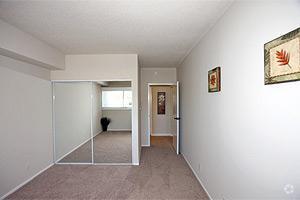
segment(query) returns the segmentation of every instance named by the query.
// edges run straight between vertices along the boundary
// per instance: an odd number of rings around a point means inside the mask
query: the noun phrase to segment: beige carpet
[[[88,165],[55,165],[13,194],[7,199],[134,199],[138,200],[147,199],[208,199],[204,191],[189,168],[187,164],[181,155],[177,156],[171,146],[170,139],[164,138],[162,139],[152,139],[151,147],[142,148],[141,162],[140,166],[110,166]]]
[[[111,132],[103,132],[94,137],[94,163],[131,163],[132,150],[131,140],[132,140],[130,131],[115,131]],[[69,154],[58,163],[92,163],[92,152],[91,141],[89,141],[84,144]]]

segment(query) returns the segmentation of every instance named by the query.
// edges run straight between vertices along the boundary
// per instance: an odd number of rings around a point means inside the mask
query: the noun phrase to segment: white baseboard
[[[106,131],[113,131],[111,132],[116,131],[132,131],[132,129],[109,129]]]
[[[174,136],[170,133],[152,133],[151,136]]]
[[[95,163],[92,165],[99,165],[102,166],[100,165],[107,166],[131,166],[134,164],[130,163]]]
[[[54,162],[57,163],[69,154],[71,153],[84,144],[90,140],[91,140],[90,136],[89,138],[74,148],[70,151],[65,154],[58,159],[56,159],[58,160]],[[97,135],[93,136],[94,137]]]
[[[150,144],[146,144],[148,145],[140,145],[143,147],[150,147]]]
[[[87,140],[77,146],[67,153],[61,157],[56,161],[54,162],[57,163],[69,154],[71,153],[84,144],[90,140],[90,138],[87,139]],[[95,136],[94,134],[93,138],[97,136],[98,135],[104,131],[100,131],[102,132],[98,132]]]
[[[87,140],[77,146],[67,153],[57,160],[55,163],[57,163],[69,154],[71,153],[84,144],[90,140],[90,138],[87,139]],[[98,132],[95,136],[94,134],[93,138],[97,136],[98,135],[104,131],[100,131],[102,132]]]
[[[22,183],[18,185],[18,186],[11,190],[7,193],[4,196],[0,197],[0,200],[4,199],[10,195],[15,192],[22,187],[28,183],[36,177],[48,169],[54,165],[54,163],[51,164],[34,175],[33,176]]]
[[[213,198],[212,198],[202,182],[198,176],[195,171],[192,167],[190,163],[186,158],[182,152],[181,154],[188,165],[197,179],[200,184],[206,193],[210,200],[213,200]]]
[[[97,133],[98,134],[93,135],[93,138],[102,133],[104,131],[101,131]]]

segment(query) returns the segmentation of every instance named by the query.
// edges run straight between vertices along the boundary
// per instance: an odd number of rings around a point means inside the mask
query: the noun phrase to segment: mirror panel
[[[84,82],[76,81],[74,82],[57,82],[53,83],[54,105],[54,119],[55,159],[56,163],[77,163],[86,164],[103,163],[107,164],[111,163],[115,164],[120,163],[132,163],[132,109],[132,97],[131,82],[127,81],[106,81],[105,85],[95,82]],[[101,121],[104,118],[108,118],[110,122],[106,128],[102,126]]]
[[[92,87],[91,82],[58,82],[53,84],[54,97],[55,95],[54,104],[55,138],[55,160],[59,163],[92,163],[91,124],[91,91]]]
[[[132,163],[132,116],[132,98],[131,81],[107,81],[105,86],[93,84],[93,105],[93,114],[94,122],[99,124],[93,124],[93,130],[94,136],[93,140],[94,162],[97,163]],[[107,129],[101,125],[101,118],[107,118],[110,120]]]

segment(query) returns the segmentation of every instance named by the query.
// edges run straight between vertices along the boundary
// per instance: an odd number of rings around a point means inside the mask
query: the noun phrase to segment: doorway
[[[179,146],[179,101],[179,82],[175,83],[149,83],[148,86],[148,133],[150,145],[151,147],[151,141],[156,140],[163,139],[170,142],[173,148],[178,155],[180,151]]]

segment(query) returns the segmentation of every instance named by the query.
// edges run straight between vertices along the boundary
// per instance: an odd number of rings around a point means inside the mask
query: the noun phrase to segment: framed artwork
[[[209,71],[208,72],[208,92],[217,92],[221,91],[221,71],[220,67],[217,67]]]
[[[166,92],[157,92],[157,114],[160,115],[164,115],[166,111]]]
[[[292,81],[300,80],[300,28],[292,31],[284,35],[269,42],[264,45],[264,71],[265,69],[264,76],[265,84],[271,84]]]

